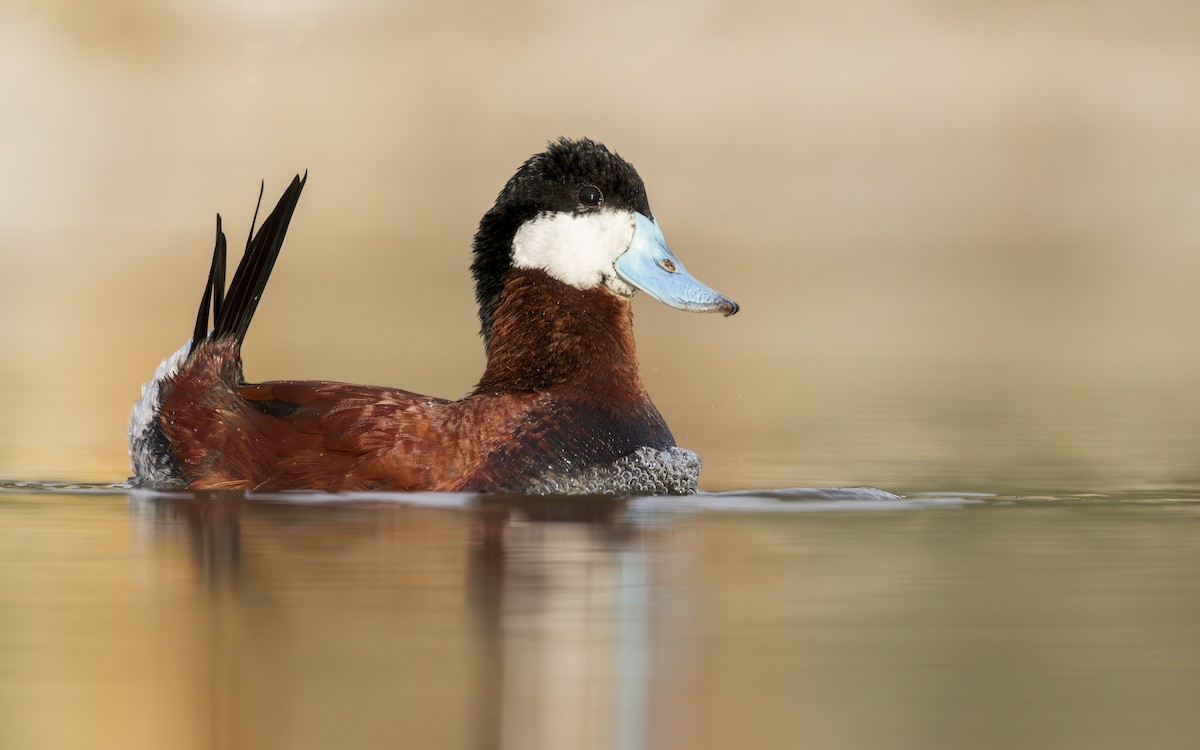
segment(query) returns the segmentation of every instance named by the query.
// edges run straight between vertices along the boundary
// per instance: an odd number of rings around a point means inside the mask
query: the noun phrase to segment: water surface
[[[96,486],[10,485],[0,500],[0,747],[243,748],[412,747],[449,748],[1184,748],[1200,735],[1200,489],[1181,487],[1115,494],[1012,496],[936,493],[896,498],[880,492],[762,492],[666,499],[477,497],[464,495],[153,494]]]

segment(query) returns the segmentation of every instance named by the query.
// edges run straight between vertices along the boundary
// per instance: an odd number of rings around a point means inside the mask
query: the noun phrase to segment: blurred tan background
[[[159,361],[188,338],[209,258],[215,212],[222,212],[233,246],[244,237],[261,178],[271,203],[297,170],[311,177],[246,349],[249,378],[324,378],[390,384],[452,398],[470,389],[483,364],[467,264],[474,224],[520,161],[558,135],[594,137],[618,150],[639,168],[673,249],[696,275],[743,304],[737,318],[691,316],[638,300],[638,344],[647,385],[680,441],[705,456],[707,489],[830,483],[957,489],[1040,482],[1120,484],[1188,481],[1200,447],[1200,350],[1192,333],[1200,306],[1200,5],[1182,0],[1067,2],[820,0],[815,2],[599,3],[458,3],[16,0],[0,7],[0,465],[2,477],[107,481],[128,476],[124,434],[129,406]]]

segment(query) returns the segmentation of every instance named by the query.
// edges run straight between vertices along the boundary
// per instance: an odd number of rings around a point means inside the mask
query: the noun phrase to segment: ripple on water
[[[871,487],[827,488],[789,487],[698,493],[686,496],[548,495],[525,495],[428,492],[350,492],[332,493],[320,491],[240,492],[248,500],[267,503],[306,505],[380,503],[430,508],[471,509],[484,502],[518,502],[548,507],[557,502],[602,504],[618,502],[630,511],[643,514],[734,513],[778,513],[836,511],[884,511],[956,508],[982,504],[995,507],[1061,504],[1118,505],[1200,505],[1200,488],[1172,486],[1108,492],[1054,492],[996,493],[941,491],[923,491],[902,495]],[[128,482],[100,483],[80,483],[27,480],[0,480],[0,494],[95,495],[128,495],[133,503],[151,503],[194,498],[197,493],[186,491],[160,491],[140,488]]]
[[[662,513],[691,512],[777,512],[829,510],[888,510],[952,506],[981,501],[979,493],[932,493],[915,497],[905,497],[876,488],[793,488],[783,488],[709,493],[705,492],[684,496],[551,495],[527,496],[544,503],[586,497],[598,502],[619,500],[634,511]],[[392,503],[422,507],[453,508],[472,508],[481,501],[511,496],[467,493],[415,492],[329,492],[296,490],[280,492],[245,493],[246,498],[264,502],[290,504]],[[162,491],[139,488],[128,482],[110,483],[78,483],[31,481],[0,481],[0,492],[19,493],[129,495],[133,502],[156,502],[195,497],[195,493],[184,491]]]

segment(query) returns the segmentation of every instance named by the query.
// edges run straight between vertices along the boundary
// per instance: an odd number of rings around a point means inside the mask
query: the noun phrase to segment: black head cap
[[[475,281],[482,335],[486,339],[490,337],[494,307],[506,275],[512,267],[512,241],[520,226],[540,214],[551,212],[584,212],[604,209],[633,210],[653,219],[643,182],[632,165],[603,145],[588,139],[574,140],[562,138],[551,143],[545,151],[529,158],[503,188],[492,207],[483,217],[474,241],[474,257],[471,268]],[[589,187],[599,192],[599,203],[592,205],[597,196]]]

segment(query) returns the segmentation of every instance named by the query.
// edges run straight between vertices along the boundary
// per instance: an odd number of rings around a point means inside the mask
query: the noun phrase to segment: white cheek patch
[[[564,212],[544,213],[525,223],[516,232],[512,244],[514,267],[543,269],[556,279],[581,289],[590,289],[604,282],[613,291],[624,296],[631,296],[635,289],[617,278],[613,265],[617,257],[627,250],[632,240],[635,226],[633,212],[603,210],[595,213],[575,214]]]

